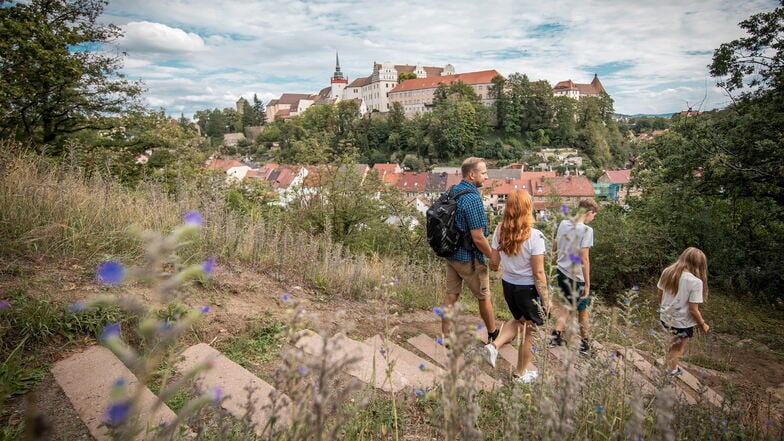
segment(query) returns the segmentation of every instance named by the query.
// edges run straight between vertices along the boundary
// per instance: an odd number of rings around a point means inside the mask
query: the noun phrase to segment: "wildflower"
[[[199,227],[203,225],[203,219],[197,211],[190,211],[184,215],[183,219],[183,223],[187,225],[195,226]]]
[[[596,411],[599,415],[600,414],[604,412],[604,407],[600,405],[596,407]]]
[[[426,367],[424,363],[422,363],[419,365],[419,369],[422,371],[425,371],[426,369]]]
[[[298,369],[299,374],[301,375],[305,375],[309,372],[308,371],[307,367],[303,366],[300,366]]]
[[[123,423],[128,417],[130,413],[131,407],[131,402],[128,400],[123,400],[111,404],[107,410],[106,415],[106,421],[105,421],[108,426],[115,427]]]
[[[569,208],[566,204],[562,204],[560,209],[562,213],[567,214],[569,210]]]
[[[212,274],[215,268],[216,260],[215,256],[211,256],[203,263],[202,267],[203,271],[207,274]]]
[[[212,389],[211,393],[211,397],[214,403],[219,404],[223,397],[223,390],[219,387],[217,387]]]
[[[398,277],[394,277],[392,280],[393,285],[394,284],[398,284],[399,282],[399,281]]]
[[[113,323],[104,327],[100,337],[100,342],[106,342],[110,340],[119,339],[120,337],[121,328],[120,323]]]
[[[632,290],[637,291],[635,292],[639,292],[640,289],[638,285],[633,285]]]
[[[211,309],[210,306],[206,305],[200,308],[200,312],[203,314],[205,314],[209,313]]]
[[[538,351],[539,348],[537,346],[533,345],[531,348],[532,352],[534,352]]]
[[[125,276],[125,268],[119,262],[113,261],[107,261],[102,263],[97,267],[96,274],[96,280],[100,283],[110,285],[115,285],[121,283]]]
[[[86,309],[86,305],[82,301],[78,301],[68,306],[70,307],[68,308],[71,313],[78,313],[83,311]],[[2,309],[1,306],[0,309]]]
[[[442,345],[444,344],[444,340],[442,336],[441,338],[440,335],[436,340],[437,344]]]
[[[630,304],[630,299],[628,298],[624,298],[623,301],[623,303],[627,305]]]
[[[161,331],[166,331],[170,330],[173,326],[173,325],[170,320],[166,320],[158,323],[158,329]]]
[[[480,331],[480,330],[484,329],[484,325],[480,324],[479,323],[476,327],[476,330]]]
[[[775,424],[775,422],[771,419],[767,419],[765,422],[766,425],[769,426],[774,426]]]
[[[569,256],[570,261],[575,264],[580,264],[581,262],[581,258],[578,256],[572,253],[569,253],[568,258]]]
[[[442,308],[438,307],[434,307],[433,310],[434,313],[439,316],[439,317],[444,318],[444,312]]]
[[[281,299],[284,301],[289,301],[290,299],[290,298],[289,294],[286,293],[282,295]]]
[[[11,304],[10,301],[6,300],[0,300],[0,310],[6,310],[4,309],[10,308]]]
[[[381,348],[380,351],[379,351],[382,356],[385,356],[387,352],[384,348]]]
[[[417,397],[421,397],[425,395],[425,391],[421,389],[417,389],[415,390],[415,394]]]
[[[123,378],[119,378],[114,382],[113,387],[121,387],[125,386],[126,382],[127,381]]]

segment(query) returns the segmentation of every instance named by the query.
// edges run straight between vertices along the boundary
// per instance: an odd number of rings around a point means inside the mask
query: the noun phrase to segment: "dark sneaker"
[[[549,347],[554,348],[552,347],[562,346],[566,344],[566,342],[562,337],[560,332],[558,331],[553,331],[551,335],[549,343]]]
[[[589,355],[591,349],[589,341],[585,339],[581,339],[581,343],[580,345],[579,352],[583,355]]]
[[[495,328],[497,329],[491,333],[488,334],[488,344],[492,343],[499,336],[500,330],[499,328]]]

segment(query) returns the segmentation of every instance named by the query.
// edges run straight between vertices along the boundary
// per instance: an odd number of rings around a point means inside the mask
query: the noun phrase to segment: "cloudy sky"
[[[232,107],[240,95],[250,100],[255,92],[264,103],[284,93],[314,93],[328,84],[335,66],[335,52],[339,52],[341,68],[350,80],[371,74],[374,62],[390,61],[396,64],[453,65],[457,72],[497,69],[501,74],[524,73],[534,80],[590,82],[596,72],[615,101],[615,111],[621,113],[671,113],[691,107],[707,110],[726,106],[729,100],[706,71],[715,47],[743,35],[737,23],[755,13],[775,9],[776,0],[590,0],[570,1],[492,0],[485,2],[457,0],[335,1],[269,0],[111,0],[102,19],[122,27],[126,33],[113,50],[127,53],[123,72],[146,83],[148,104],[154,108],[165,108],[170,115],[192,115],[195,110]]]

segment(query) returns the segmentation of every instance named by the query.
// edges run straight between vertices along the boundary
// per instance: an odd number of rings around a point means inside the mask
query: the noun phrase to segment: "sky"
[[[494,69],[507,76],[513,73],[525,74],[532,80],[546,80],[552,85],[565,80],[588,84],[596,73],[614,101],[617,114],[653,114],[672,113],[691,108],[705,110],[725,107],[731,100],[707,72],[714,48],[744,35],[737,23],[756,13],[776,8],[776,0],[589,0],[571,1],[490,0],[485,2],[457,0],[336,1],[198,0],[110,0],[100,20],[122,27],[125,36],[112,43],[114,52],[126,55],[122,72],[134,79],[143,79],[146,89],[145,100],[152,109],[165,109],[167,114],[191,116],[197,110],[232,107],[241,96],[250,101],[255,93],[265,104],[283,93],[315,93],[329,85],[338,52],[342,71],[350,80],[371,75],[374,62],[442,67],[451,63],[458,73]]]

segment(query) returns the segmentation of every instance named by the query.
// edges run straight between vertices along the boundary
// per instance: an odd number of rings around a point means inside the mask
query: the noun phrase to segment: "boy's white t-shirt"
[[[544,255],[546,250],[544,234],[539,230],[531,227],[531,233],[528,239],[523,242],[520,252],[516,255],[510,256],[500,250],[501,261],[503,268],[502,280],[517,285],[534,285],[533,271],[531,265],[531,257],[535,255]],[[499,245],[500,224],[494,232],[491,245],[493,249],[499,249]]]
[[[583,223],[576,223],[568,219],[564,219],[559,225],[556,236],[556,240],[558,253],[557,260],[557,266],[560,271],[569,278],[580,282],[584,282],[582,264],[573,262],[570,257],[570,254],[579,257],[581,249],[593,247],[594,243],[594,233],[591,227]]]
[[[660,307],[660,319],[666,324],[671,327],[678,328],[689,328],[697,325],[696,321],[688,309],[689,303],[703,303],[703,284],[701,280],[688,271],[683,271],[679,280],[678,289],[678,293],[670,293],[663,290],[661,276],[656,286],[664,291]]]

